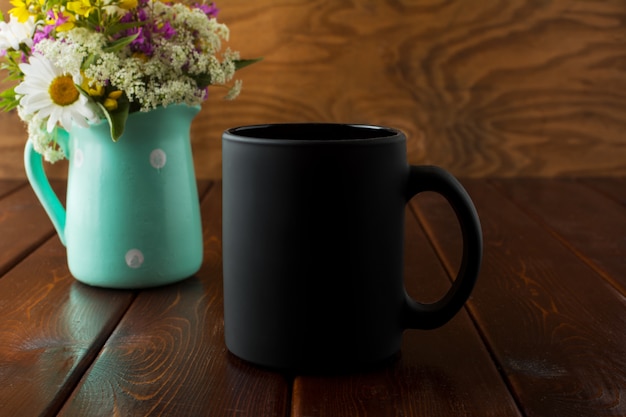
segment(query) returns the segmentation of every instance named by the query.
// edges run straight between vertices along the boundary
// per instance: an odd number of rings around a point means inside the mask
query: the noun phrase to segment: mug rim
[[[358,143],[362,144],[369,143],[386,143],[404,140],[404,135],[400,130],[380,125],[344,123],[310,122],[300,122],[298,123],[271,123],[246,125],[230,128],[224,131],[223,139],[241,142],[261,144],[305,144]],[[311,134],[310,129],[316,129],[321,133],[325,129],[343,130],[344,134],[337,133],[337,138],[301,138]],[[258,132],[268,131],[273,130],[273,134],[260,135]],[[288,131],[298,131],[302,133],[288,133]]]

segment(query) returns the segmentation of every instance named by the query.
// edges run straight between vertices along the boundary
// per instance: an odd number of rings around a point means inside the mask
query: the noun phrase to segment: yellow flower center
[[[72,77],[68,75],[63,75],[55,78],[49,86],[49,94],[53,102],[58,105],[63,106],[71,105],[78,100],[80,94],[73,81]]]

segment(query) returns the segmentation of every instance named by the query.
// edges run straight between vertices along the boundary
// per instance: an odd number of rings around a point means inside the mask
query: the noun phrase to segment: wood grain
[[[485,235],[485,258],[481,275],[466,309],[440,330],[405,332],[401,355],[386,366],[348,375],[296,377],[276,373],[250,366],[227,353],[224,345],[221,284],[221,187],[213,185],[205,195],[205,183],[200,183],[206,260],[197,276],[175,285],[140,292],[97,290],[76,282],[67,271],[65,250],[55,236],[29,249],[0,278],[0,416],[102,415],[269,416],[360,416],[446,416],[602,417],[626,415],[626,299],[620,288],[590,264],[607,265],[602,251],[593,252],[605,236],[619,238],[624,210],[624,178],[605,180],[464,180],[465,184],[478,209]],[[425,192],[410,202],[422,229],[411,214],[407,218],[407,245],[406,282],[409,293],[425,303],[434,300],[446,290],[460,259],[459,230],[451,210],[441,197]],[[31,217],[46,216],[27,206],[37,203],[26,187],[0,181],[0,216],[8,211],[11,217],[0,222],[0,243],[20,239],[19,232],[4,233],[20,226],[26,242],[39,231],[28,226]],[[611,222],[596,218],[597,211],[617,219],[615,232],[606,229]],[[568,216],[593,219],[593,223],[581,221],[567,229]],[[33,216],[21,217],[20,210]]]
[[[483,182],[465,181],[468,191],[476,203],[485,236],[485,256],[481,276],[468,306],[499,366],[503,371],[526,416],[592,417],[605,416],[622,416],[626,414],[626,337],[623,330],[626,325],[626,298],[545,229],[493,188]],[[441,199],[422,199],[416,207],[449,271],[457,269],[459,256],[454,234],[449,231],[450,212]],[[572,197],[561,201],[564,208],[579,203]]]
[[[582,179],[581,181],[602,193],[608,197],[618,202],[624,206],[626,206],[626,177],[618,177],[614,178],[590,178]]]
[[[17,263],[54,234],[54,227],[30,187],[24,186],[3,198],[0,191],[0,277]],[[15,183],[4,183],[3,189],[10,190],[9,186]]]
[[[205,257],[203,267],[196,276],[174,285],[141,292],[62,411],[60,416],[146,416],[150,415],[171,416],[237,416],[241,415],[282,416],[286,413],[289,384],[283,376],[252,367],[229,355],[224,344],[221,268],[221,187],[217,186],[210,190],[202,205]]]
[[[511,198],[530,215],[550,228],[560,241],[574,252],[597,272],[610,282],[626,296],[626,214],[621,204],[577,182],[564,180],[551,182],[547,184],[533,179],[523,180],[519,179],[515,181],[507,180],[494,181],[499,190]],[[584,229],[581,225],[587,225]]]
[[[411,1],[389,0],[266,0],[262,1],[230,0],[221,4],[220,20],[231,26],[230,46],[249,57],[264,56],[264,61],[239,73],[245,85],[241,97],[231,103],[221,100],[221,90],[215,89],[191,128],[197,173],[200,178],[221,178],[221,133],[228,127],[255,123],[317,121],[381,124],[399,128],[407,133],[410,163],[441,165],[459,176],[474,177],[491,176],[626,175],[626,116],[622,110],[626,105],[626,3],[622,0],[545,0],[523,1],[481,0],[452,1],[444,0]],[[0,116],[0,177],[23,177],[21,158],[25,133],[15,114]],[[63,166],[51,169],[54,176],[65,176]],[[8,0],[0,0],[0,9],[8,10]]]
[[[521,416],[515,404],[466,312],[462,310],[453,320],[439,329],[427,331],[408,330],[404,333],[400,356],[392,363],[377,369],[349,375],[301,376],[295,379],[292,400],[292,413],[293,417],[394,416],[434,417],[439,416]],[[406,230],[406,258],[405,281],[408,292],[421,302],[432,302],[442,297],[450,283],[435,253],[429,244],[413,215],[408,212]]]
[[[0,198],[1,198],[17,189],[18,188],[24,185],[24,181],[18,180],[6,180],[0,182]]]
[[[133,298],[133,293],[90,288],[77,282],[70,275],[66,265],[65,249],[56,237],[39,248],[25,262],[20,264],[0,279],[0,379],[2,386],[0,393],[0,414],[4,416],[52,416],[56,413],[96,355]]]

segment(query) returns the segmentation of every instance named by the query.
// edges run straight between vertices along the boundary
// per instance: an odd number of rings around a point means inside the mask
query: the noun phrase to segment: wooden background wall
[[[315,121],[372,123],[400,128],[407,133],[409,162],[417,164],[437,164],[460,176],[522,176],[626,175],[626,0],[220,0],[220,20],[231,26],[231,47],[248,57],[264,56],[266,60],[239,73],[245,84],[241,97],[232,102],[221,101],[221,90],[215,90],[192,127],[192,137],[198,178],[221,176],[221,132],[228,127],[253,123]],[[0,177],[23,177],[22,156],[25,130],[15,114],[1,114],[0,119]],[[64,165],[51,168],[52,176],[64,176]],[[8,0],[1,0],[2,10],[8,10]]]

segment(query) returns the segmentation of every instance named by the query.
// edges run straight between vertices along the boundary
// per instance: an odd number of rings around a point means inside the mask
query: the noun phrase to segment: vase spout
[[[194,119],[201,110],[201,106],[198,105],[196,106],[176,105],[178,106],[174,106],[181,112],[181,117],[185,118],[190,122]]]

